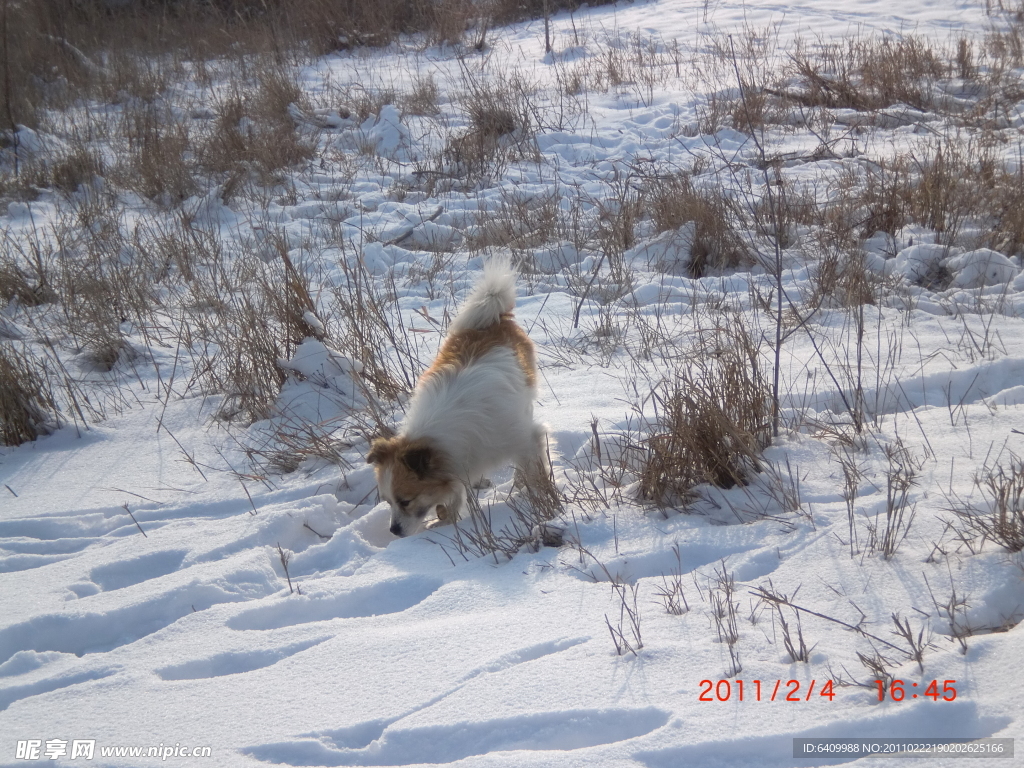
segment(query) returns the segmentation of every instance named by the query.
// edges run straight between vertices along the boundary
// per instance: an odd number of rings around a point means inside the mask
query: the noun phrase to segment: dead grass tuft
[[[57,159],[50,169],[52,187],[66,194],[72,194],[85,184],[91,183],[95,177],[104,175],[104,165],[99,155],[80,145],[67,154]]]
[[[462,104],[469,124],[465,129],[449,138],[442,153],[442,163],[456,176],[464,177],[470,182],[494,177],[502,172],[509,163],[534,153],[532,108],[533,87],[517,74],[499,77],[489,81],[481,81],[464,69],[465,93]]]
[[[24,347],[16,348],[12,342],[0,342],[0,443],[7,445],[17,445],[31,441],[42,435],[49,434],[57,425],[57,403],[50,388],[48,373],[31,356]]]
[[[982,133],[979,137],[946,136],[914,153],[904,153],[867,165],[863,184],[853,196],[860,211],[858,226],[860,236],[868,236],[880,231],[895,236],[908,224],[917,224],[932,230],[941,244],[992,248],[1008,254],[1019,253],[1024,246],[1024,187],[1021,183],[1022,171],[1018,168],[1009,169],[997,159],[991,138]]]
[[[198,190],[194,164],[190,159],[193,138],[188,123],[173,116],[154,104],[138,103],[125,110],[122,130],[127,146],[121,162],[113,169],[112,178],[125,187],[146,198],[152,199],[166,206],[178,205]]]
[[[704,332],[697,349],[672,377],[656,383],[644,400],[636,406],[643,436],[639,439],[624,436],[623,454],[639,481],[639,497],[663,506],[675,504],[688,499],[694,487],[708,482],[723,488],[746,483],[751,473],[761,468],[760,452],[770,443],[771,417],[770,389],[762,371],[758,352],[746,329],[736,319]]]
[[[38,254],[39,258],[29,258],[22,261],[16,256],[17,250],[13,243],[5,243],[5,248],[0,253],[0,299],[3,303],[16,302],[18,306],[25,307],[39,306],[54,301],[57,297],[52,285],[48,260]]]
[[[440,113],[439,100],[440,94],[438,86],[432,74],[428,74],[416,77],[413,82],[412,90],[400,100],[404,113],[421,116],[434,116]]]
[[[201,163],[215,173],[245,176],[253,172],[263,184],[273,183],[279,170],[308,160],[314,152],[316,142],[309,136],[300,135],[294,112],[308,109],[305,98],[293,75],[281,68],[269,66],[261,67],[251,88],[238,90],[220,105],[213,130],[200,151]]]
[[[803,105],[853,109],[860,111],[878,110],[895,104],[905,104],[921,110],[928,109],[931,103],[932,85],[941,78],[948,76],[950,68],[944,57],[925,41],[910,35],[874,38],[851,38],[841,42],[820,45],[812,52],[801,46],[792,58],[793,75],[800,81],[803,90],[786,94]]]
[[[959,534],[961,539],[980,538],[984,541],[991,540],[1009,552],[1019,552],[1024,550],[1024,460],[1012,455],[1006,464],[999,463],[982,471],[975,479],[975,485],[982,495],[984,504],[956,499],[952,508],[963,528]]]
[[[538,551],[543,547],[561,547],[564,540],[564,529],[550,522],[563,510],[552,485],[542,487],[526,487],[512,493],[506,501],[510,513],[499,522],[491,505],[482,506],[471,488],[467,495],[469,514],[449,527],[433,528],[431,541],[439,545],[454,562],[453,553],[465,559],[489,556],[497,563],[510,560],[521,551]]]
[[[392,403],[412,390],[420,373],[424,369],[417,341],[402,317],[397,304],[398,289],[392,278],[384,280],[375,279],[361,258],[353,259],[343,256],[339,263],[342,275],[329,286],[331,314],[340,328],[334,335],[339,349],[359,364],[361,370],[360,381],[369,389],[366,393],[379,430],[390,426],[382,403]]]
[[[218,295],[212,288],[197,281],[192,287],[194,304],[190,322],[190,345],[199,352],[195,366],[206,385],[207,392],[225,395],[217,413],[218,418],[251,423],[270,416],[275,401],[286,376],[278,362],[284,351],[279,329],[273,324],[265,296],[253,291],[233,291]]]
[[[865,304],[874,305],[879,302],[881,292],[886,283],[882,277],[868,269],[864,252],[856,248],[840,248],[828,243],[821,243],[818,262],[811,274],[812,292],[807,302],[813,307],[825,306],[854,308]]]
[[[687,270],[690,276],[698,278],[712,272],[752,263],[746,244],[736,227],[737,218],[726,197],[714,189],[699,188],[685,173],[649,178],[644,191],[644,197],[656,231],[674,230],[689,225],[688,237],[690,249]]]

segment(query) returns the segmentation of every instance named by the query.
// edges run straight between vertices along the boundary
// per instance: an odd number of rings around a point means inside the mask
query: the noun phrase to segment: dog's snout
[[[394,536],[403,537],[402,526],[400,522],[396,521],[391,523],[390,531]]]

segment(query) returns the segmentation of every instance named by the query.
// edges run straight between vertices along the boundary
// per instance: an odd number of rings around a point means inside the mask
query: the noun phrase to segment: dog
[[[513,319],[517,275],[506,259],[491,259],[451,325],[434,361],[418,380],[405,418],[395,437],[379,437],[373,440],[366,460],[375,467],[379,497],[391,506],[390,531],[399,538],[415,534],[429,524],[455,523],[467,508],[467,486],[487,484],[486,473],[514,461],[518,486],[549,481],[545,426],[533,420],[537,373],[535,347],[526,333]]]

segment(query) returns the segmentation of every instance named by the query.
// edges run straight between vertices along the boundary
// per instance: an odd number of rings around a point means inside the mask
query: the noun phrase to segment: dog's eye
[[[405,509],[411,504],[411,500],[396,499],[396,502],[401,509]]]

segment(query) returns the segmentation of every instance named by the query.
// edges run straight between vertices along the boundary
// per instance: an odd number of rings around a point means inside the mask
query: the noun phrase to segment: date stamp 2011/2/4
[[[723,679],[716,681],[707,679],[700,681],[701,691],[697,700],[704,702],[727,701],[734,699],[740,701],[810,701],[814,696],[823,697],[831,701],[835,696],[833,680],[826,680],[822,685],[816,680],[811,680],[808,685],[798,680],[783,681],[779,679],[772,681],[751,680],[747,681],[740,679],[733,680]]]
[[[706,679],[700,681],[699,702],[750,701],[767,701],[806,702],[822,697],[832,702],[836,695],[833,680],[826,680],[821,683],[814,679],[808,682],[790,679],[786,681],[778,679],[774,681],[721,679],[716,681]],[[939,680],[933,680],[929,683],[907,683],[899,678],[890,681],[876,680],[878,700],[882,701],[888,696],[891,701],[902,701],[907,699],[930,698],[934,701],[953,701],[957,698],[956,680],[944,680],[940,691]]]

